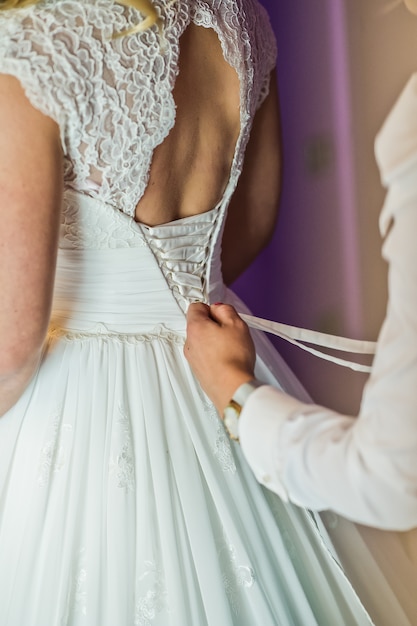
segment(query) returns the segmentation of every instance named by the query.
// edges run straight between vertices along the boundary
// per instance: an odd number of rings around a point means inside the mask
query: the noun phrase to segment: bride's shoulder
[[[6,59],[14,59],[15,63],[22,61],[36,62],[42,65],[55,65],[55,69],[61,65],[61,60],[74,61],[78,57],[83,46],[95,47],[101,46],[105,40],[110,40],[116,28],[122,30],[125,25],[125,7],[110,0],[42,0],[22,7],[0,11],[0,62]],[[40,71],[41,66],[31,68]]]
[[[24,6],[0,11],[0,32],[10,37],[15,33],[26,32],[34,34],[40,38],[49,38],[52,42],[63,29],[74,32],[79,32],[87,29],[91,32],[91,25],[96,25],[96,30],[106,23],[111,23],[119,13],[122,18],[125,8],[112,0],[41,0]]]

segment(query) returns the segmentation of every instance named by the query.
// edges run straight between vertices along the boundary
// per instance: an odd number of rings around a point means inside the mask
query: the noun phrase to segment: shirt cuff
[[[265,385],[254,391],[246,401],[239,419],[239,436],[241,447],[246,459],[259,482],[279,495],[282,500],[287,502],[289,499],[287,491],[282,481],[283,465],[282,455],[280,451],[280,432],[282,425],[295,412],[306,405],[272,386]]]

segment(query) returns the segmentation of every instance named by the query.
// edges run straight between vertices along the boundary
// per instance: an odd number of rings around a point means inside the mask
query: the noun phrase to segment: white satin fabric
[[[323,347],[333,350],[352,353],[352,354],[373,355],[376,349],[376,342],[352,339],[284,324],[242,313],[241,317],[251,328],[261,330],[277,336],[302,349],[320,358],[357,371],[366,372],[371,372],[371,366],[354,361],[340,358],[322,351],[311,346]]]

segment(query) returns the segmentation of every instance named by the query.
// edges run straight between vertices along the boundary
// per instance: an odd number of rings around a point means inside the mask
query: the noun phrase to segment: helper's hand
[[[221,415],[237,388],[242,384],[254,378],[255,348],[247,326],[232,306],[224,304],[216,304],[209,306],[202,303],[190,304],[187,316],[187,338],[184,349],[185,356],[204,390],[213,402]]]

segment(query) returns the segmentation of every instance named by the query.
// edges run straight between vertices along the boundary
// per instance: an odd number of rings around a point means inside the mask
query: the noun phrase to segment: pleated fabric
[[[114,336],[50,339],[41,370],[21,401],[1,422],[1,519],[0,616],[3,625],[84,624],[109,626],[114,624],[197,625],[347,624],[367,623],[354,595],[319,536],[307,512],[275,502],[273,512],[261,488],[256,485],[237,448],[227,441],[211,405],[205,400],[183,359],[181,337],[164,332],[123,341]]]
[[[176,253],[160,254],[151,237],[162,240],[161,234],[136,227],[126,215],[126,227],[136,229],[136,243],[131,248],[62,248],[59,253],[53,319],[40,369],[18,403],[0,421],[0,625],[5,626],[348,626],[372,623],[335,559],[325,535],[308,512],[280,502],[256,483],[236,444],[230,442],[212,404],[204,396],[183,355],[185,320],[182,304],[186,299],[188,274],[191,294],[195,294],[196,275],[207,270],[196,252],[208,248],[215,221],[212,214],[172,223],[165,248]],[[278,356],[274,365],[282,372],[281,383],[299,393],[303,390]],[[273,375],[260,359],[264,378]],[[90,211],[92,199],[78,199]],[[176,298],[171,283],[181,285]]]

